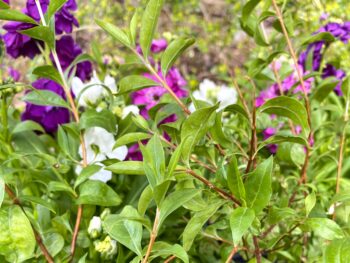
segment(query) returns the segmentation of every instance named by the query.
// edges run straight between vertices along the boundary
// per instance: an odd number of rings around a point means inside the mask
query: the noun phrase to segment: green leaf
[[[340,81],[336,79],[332,77],[333,78],[328,78],[324,80],[315,88],[313,93],[311,97],[311,99],[314,99],[320,102],[321,102],[327,97],[329,93],[333,91],[338,84],[339,82]]]
[[[240,199],[241,202],[245,203],[246,198],[246,194],[241,174],[238,168],[237,160],[234,154],[231,158],[230,162],[228,165],[227,176],[227,180],[228,186],[233,195]]]
[[[43,198],[35,196],[31,196],[23,195],[25,196],[20,196],[19,200],[20,199],[23,202],[30,202],[35,204],[39,204],[45,207],[54,213],[56,213],[56,212],[52,203],[48,202],[48,201],[43,199]]]
[[[195,43],[195,40],[191,38],[179,38],[170,43],[170,44],[164,52],[161,59],[161,67],[163,76],[166,76],[169,70],[172,66],[178,57],[189,47]]]
[[[63,86],[62,78],[61,77],[59,73],[55,67],[48,65],[44,65],[46,66],[40,66],[35,68],[32,73],[40,78],[44,78],[49,79],[54,81],[60,85]]]
[[[151,45],[157,25],[163,4],[163,0],[150,0],[147,5],[143,15],[142,20],[140,32],[140,45],[143,52],[144,57],[148,60],[148,57]]]
[[[90,177],[101,170],[102,167],[98,165],[90,165],[84,168],[83,168],[76,180],[74,184],[74,188],[75,188],[80,185],[80,184],[84,182]]]
[[[36,244],[35,237],[31,225],[29,221],[19,206],[15,205],[9,207],[0,209],[0,214],[0,255],[4,256],[8,262],[22,262],[34,256],[34,252]]]
[[[130,41],[132,45],[135,45],[136,40],[137,36],[137,28],[139,20],[139,16],[137,11],[136,10],[130,22],[130,28],[129,26],[130,32]]]
[[[146,88],[160,85],[159,83],[145,77],[138,75],[130,75],[120,80],[118,87],[118,94],[130,93],[133,92]]]
[[[319,32],[321,33],[313,34],[313,35],[308,37],[303,41],[302,42],[302,46],[304,46],[315,42],[322,41],[327,42],[325,43],[330,43],[335,41],[335,38],[331,33],[327,32]]]
[[[274,135],[260,143],[257,149],[256,153],[257,153],[266,146],[272,144],[280,144],[286,142],[294,143],[306,146],[308,146],[308,143],[306,139],[300,136],[284,135]]]
[[[337,223],[327,218],[308,218],[305,223],[306,229],[306,231],[310,230],[314,232],[315,232],[315,234],[327,240],[331,240],[343,238],[344,236],[343,232]]]
[[[152,200],[153,196],[153,191],[149,184],[142,192],[138,202],[138,210],[140,214],[140,215],[144,216],[145,213]]]
[[[159,226],[160,227],[164,221],[170,214],[200,193],[201,191],[202,190],[194,189],[180,189],[168,195],[160,206],[159,209],[160,209]]]
[[[80,185],[79,189],[80,195],[78,199],[77,200],[77,204],[86,204],[102,206],[119,206],[122,201],[118,194],[111,188],[106,184],[102,182],[99,181],[89,180]]]
[[[151,135],[147,133],[137,132],[133,133],[129,133],[122,136],[118,138],[113,148],[114,149],[118,147],[132,143],[138,142],[144,140],[151,138]]]
[[[66,183],[55,181],[51,181],[48,186],[48,191],[51,192],[66,192],[72,194],[72,196],[76,196],[76,194],[69,184],[67,183]]]
[[[80,128],[82,129],[86,129],[94,127],[98,127],[103,128],[107,131],[111,133],[117,132],[116,131],[116,121],[115,117],[112,112],[106,109],[99,111],[99,112],[93,109],[88,109],[81,115],[80,124]]]
[[[173,152],[168,165],[167,169],[166,178],[170,178],[172,177],[177,166],[179,164],[180,158],[182,154],[183,146],[183,142],[181,142],[180,145],[179,144],[174,152]]]
[[[224,112],[228,112],[237,113],[239,114],[249,121],[249,116],[243,107],[237,104],[232,104],[234,105],[230,105],[226,107],[223,111]]]
[[[0,176],[0,208],[1,208],[5,195],[5,182],[2,176]]]
[[[52,50],[55,46],[55,33],[51,31],[50,27],[38,25],[40,26],[35,26],[35,27],[24,30],[19,31],[20,33],[28,36],[35,39],[43,41],[48,44],[48,45]]]
[[[252,12],[258,4],[259,4],[260,0],[250,0],[244,5],[242,11],[242,15],[241,20],[243,25],[246,26],[247,22],[248,24],[248,19]]]
[[[0,9],[9,9],[10,7],[8,4],[2,1],[0,1]]]
[[[75,140],[72,140],[72,139],[65,131],[62,126],[59,126],[57,133],[57,141],[61,151],[67,156],[71,159],[74,159],[74,157],[76,154],[77,149],[76,145],[77,145]]]
[[[305,135],[309,129],[307,117],[308,115],[306,110],[303,104],[297,100],[293,98],[284,96],[280,96],[269,100],[262,105],[259,109],[260,112],[264,112],[270,114],[274,114],[278,116],[286,117],[293,121],[296,124],[301,126]]]
[[[272,194],[271,177],[273,165],[273,159],[271,156],[270,158],[261,163],[257,167],[253,172],[249,174],[245,183],[246,195],[247,206],[254,210],[256,215],[260,212],[266,207],[270,200]]]
[[[159,184],[163,182],[165,177],[165,159],[163,147],[161,143],[160,139],[158,135],[154,135],[149,141],[146,146],[140,144],[140,148],[142,152],[143,158],[143,167],[148,180],[150,185],[153,189]]]
[[[329,262],[336,263],[347,263],[350,257],[350,239],[348,238],[343,238],[345,239],[340,239],[332,240],[327,246],[323,254],[323,263],[331,263]]]
[[[163,258],[171,256],[176,256],[176,258],[181,259],[183,262],[188,263],[189,261],[188,255],[187,254],[183,247],[177,244],[173,245],[163,242],[156,242],[153,247],[152,251],[152,255],[151,257],[152,259],[158,257],[163,257]]]
[[[55,1],[50,1],[50,3],[48,7],[47,16],[48,20],[50,20],[53,15],[63,7],[63,5],[68,1],[66,0],[53,0]]]
[[[316,203],[316,195],[314,191],[312,193],[308,195],[305,199],[305,203],[306,215],[307,216],[309,215],[311,211],[314,207]]]
[[[145,175],[145,172],[143,166],[143,162],[137,161],[124,161],[122,162],[117,162],[109,166],[105,167],[105,170],[111,171],[116,174],[133,175]]]
[[[181,140],[184,143],[182,153],[183,158],[185,162],[188,162],[192,151],[195,145],[203,138],[215,119],[211,118],[213,114],[218,107],[217,105],[212,107],[204,108],[197,110],[188,117],[184,122],[181,131]]]
[[[122,44],[127,47],[131,47],[131,44],[127,35],[120,29],[112,24],[111,23],[96,19],[95,21],[97,24],[99,26],[116,40],[120,42]]]
[[[37,25],[37,23],[35,20],[19,11],[10,9],[0,9],[0,20],[12,21],[16,21],[21,22],[33,24]]]
[[[18,133],[24,132],[27,131],[38,131],[43,133],[45,132],[42,126],[34,121],[28,120],[26,121],[25,121],[18,123],[15,127],[12,132],[13,134]]]
[[[51,256],[56,256],[63,248],[65,243],[64,239],[61,234],[56,233],[52,232],[47,234],[46,235],[45,233],[43,242],[46,247],[48,250]],[[53,2],[55,2],[54,0]]]
[[[183,246],[186,251],[189,251],[192,245],[194,240],[201,230],[204,225],[216,212],[225,202],[226,201],[220,200],[208,205],[205,209],[195,213],[187,224],[185,228],[182,236],[183,242]]]
[[[230,225],[232,233],[232,237],[234,245],[238,245],[238,244],[243,236],[248,230],[249,228],[252,224],[254,220],[255,216],[254,210],[250,208],[244,207],[240,207],[235,209],[232,213],[230,217]]]
[[[216,115],[215,119],[215,123],[213,127],[211,128],[210,129],[210,133],[214,141],[215,141],[220,145],[226,148],[231,148],[232,142],[225,134],[223,130],[224,127],[222,123],[222,112],[218,112]]]
[[[47,90],[38,90],[34,89],[23,97],[22,99],[27,102],[29,102],[36,105],[47,106],[52,106],[68,108],[69,110],[69,106],[67,102],[61,97],[57,94],[51,91]]]
[[[109,215],[103,222],[103,227],[106,232],[114,239],[122,244],[138,255],[142,257],[141,239],[142,241],[142,224],[134,220],[130,220],[129,218],[136,217],[134,218],[140,217],[136,209],[131,206],[125,206],[121,214],[117,215]]]

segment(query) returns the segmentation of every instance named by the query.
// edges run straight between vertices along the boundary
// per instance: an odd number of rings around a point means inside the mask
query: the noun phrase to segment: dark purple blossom
[[[276,134],[277,130],[275,129],[277,128],[269,127],[267,128],[262,132],[263,136],[263,140],[266,140]],[[272,154],[275,154],[277,151],[277,145],[275,144],[271,144],[267,146],[267,147]]]
[[[60,38],[56,43],[57,54],[61,64],[61,65],[64,71],[65,70],[69,67],[76,57],[82,54],[82,50],[78,44],[76,44],[71,36],[64,36]],[[85,61],[85,62],[80,63],[77,65],[76,74],[82,81],[86,80],[90,78],[92,73],[92,65],[89,61]]]
[[[4,2],[8,4],[10,4],[9,1],[10,0],[1,0]]]
[[[76,18],[69,12],[74,11],[77,9],[77,5],[75,0],[69,0],[55,15],[55,23],[56,33],[58,34],[62,34],[63,32],[70,33],[71,33],[73,29],[73,25],[77,27],[79,26],[79,24]],[[35,0],[28,0],[26,5],[27,9],[27,14],[37,21],[40,21],[40,15],[36,5]],[[44,14],[45,14],[48,8],[50,1],[51,0],[40,0],[41,7]]]
[[[33,25],[25,23],[17,22],[10,22],[5,24],[3,28],[8,32],[3,36],[3,40],[6,48],[6,52],[13,58],[17,58],[21,56],[32,58],[41,52],[38,47],[41,42],[33,39],[25,35],[18,33],[18,31],[28,29],[33,27]]]
[[[26,108],[22,115],[22,119],[23,121],[27,120],[31,120],[41,124],[47,133],[52,133],[56,132],[60,124],[68,123],[70,120],[70,116],[69,112],[66,108],[51,106],[43,106],[35,105],[27,102]],[[64,91],[62,87],[54,81],[46,79],[40,79],[31,84],[33,87],[39,90],[48,90],[54,92],[60,96],[65,99]]]
[[[138,144],[135,144],[131,146],[128,149],[128,153],[126,159],[126,160],[141,161],[143,160],[143,157]]]

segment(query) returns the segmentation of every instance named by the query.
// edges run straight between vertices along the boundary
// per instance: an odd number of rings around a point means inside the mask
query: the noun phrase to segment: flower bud
[[[102,220],[105,220],[106,217],[111,214],[111,210],[109,208],[105,208],[101,214],[100,216]]]
[[[94,242],[95,250],[103,255],[101,256],[108,259],[111,259],[117,252],[117,243],[116,241],[111,239],[110,236],[108,236],[102,241],[96,241]]]
[[[102,222],[100,217],[94,216],[91,220],[89,224],[88,231],[89,235],[93,238],[97,238],[101,233],[102,229]]]

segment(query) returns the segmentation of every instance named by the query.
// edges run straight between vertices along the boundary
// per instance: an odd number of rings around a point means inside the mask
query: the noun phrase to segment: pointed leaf
[[[157,25],[163,4],[163,0],[150,0],[147,5],[143,15],[142,20],[140,32],[140,45],[143,52],[144,57],[148,59],[148,57],[151,45]]]
[[[46,66],[41,66],[34,69],[32,73],[40,78],[44,78],[49,79],[54,81],[60,85],[63,86],[62,78],[61,77],[59,73],[55,67],[48,65],[44,65]]]
[[[32,90],[32,91],[25,95],[22,99],[27,102],[29,102],[36,105],[47,106],[52,106],[68,108],[69,110],[69,106],[67,102],[61,97],[57,94],[51,91],[47,90]]]
[[[130,93],[133,92],[146,88],[160,85],[159,83],[145,77],[138,75],[132,75],[130,76],[124,77],[124,78],[120,80],[119,84],[118,88],[119,86],[118,94]]]
[[[246,195],[246,194],[241,174],[238,168],[237,160],[235,156],[233,155],[229,164],[228,165],[227,176],[227,180],[228,186],[233,195],[240,199],[241,202],[245,203]]]
[[[108,22],[105,22],[101,20],[95,20],[97,24],[98,25],[105,31],[115,39],[127,47],[130,47],[131,45],[131,44],[127,35],[120,29],[112,24]]]
[[[249,228],[252,224],[254,220],[255,216],[254,210],[250,208],[244,207],[240,207],[235,209],[232,213],[230,217],[230,225],[232,233],[232,237],[234,245],[238,245],[238,244],[243,236],[248,230]]]
[[[36,24],[37,26],[37,22],[35,20],[19,11],[10,9],[0,9],[0,20],[13,21],[23,22],[25,23]]]
[[[121,162],[118,162],[104,168],[107,170],[111,171],[116,174],[133,175],[145,175],[145,172],[143,166],[143,162],[139,161],[125,161]]]

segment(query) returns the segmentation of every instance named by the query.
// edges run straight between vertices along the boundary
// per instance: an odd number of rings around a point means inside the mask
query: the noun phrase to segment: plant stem
[[[54,59],[55,64],[59,73],[63,84],[63,88],[70,105],[75,120],[78,124],[80,120],[78,111],[71,93],[68,85],[60,62],[57,53],[54,48],[51,52]],[[82,216],[83,210],[83,205],[78,206],[77,216],[75,224],[74,231],[71,244],[71,260],[73,260],[75,251],[76,243],[77,238]],[[84,134],[80,133],[80,143],[82,147],[82,166],[85,167],[88,165],[87,159],[86,148],[83,135]],[[40,2],[39,0],[35,0],[36,4],[43,26],[47,26]]]
[[[253,240],[255,248],[255,252],[253,253],[255,253],[256,261],[257,263],[261,263],[261,252],[260,250],[257,236],[253,236]]]
[[[237,252],[238,250],[238,246],[234,246],[234,247],[228,257],[226,261],[225,262],[225,263],[229,263],[233,260],[232,259]]]
[[[170,257],[164,261],[164,263],[168,263],[174,260],[175,258],[176,260],[176,256],[174,255]]]
[[[197,174],[192,170],[190,169],[186,169],[188,170],[177,170],[180,171],[185,172],[190,175],[202,182],[206,185],[211,189],[215,191],[221,196],[225,199],[233,201],[235,204],[240,205],[241,205],[241,202],[235,197],[229,194],[223,190],[219,188],[209,181],[203,177]]]
[[[146,254],[142,262],[143,263],[147,263],[152,250],[154,244],[158,233],[159,222],[160,212],[159,208],[157,206],[156,215],[154,221],[153,228],[150,237],[150,241],[147,250]]]
[[[306,154],[303,166],[301,172],[300,181],[299,179],[298,185],[306,183],[307,179],[307,170],[309,162],[310,154],[310,147],[311,147],[310,143],[312,136],[311,113],[310,104],[307,92],[303,78],[297,59],[296,52],[295,52],[291,41],[289,36],[280,10],[276,2],[276,0],[272,0],[272,3],[281,26],[284,36],[286,40],[289,51],[294,63],[300,84],[302,88],[303,94],[304,96],[305,106],[307,113],[308,127],[309,125],[310,132],[308,136],[308,146],[306,150]],[[295,191],[289,201],[289,203],[293,203],[296,193]]]

